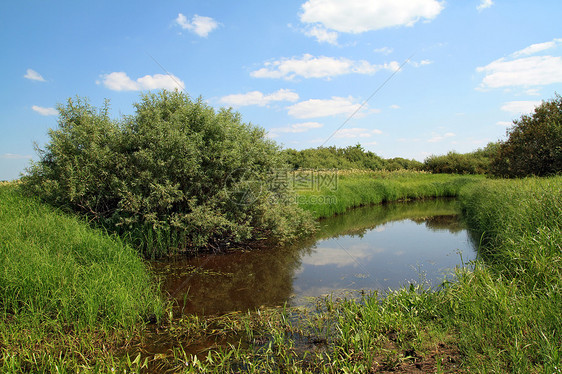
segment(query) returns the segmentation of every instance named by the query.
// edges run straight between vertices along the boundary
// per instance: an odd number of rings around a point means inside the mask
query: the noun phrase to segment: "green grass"
[[[81,356],[95,345],[111,347],[111,340],[119,340],[142,324],[149,316],[160,318],[164,305],[154,282],[138,254],[115,237],[110,237],[102,231],[91,229],[87,223],[61,213],[41,203],[35,199],[23,196],[13,184],[0,185],[0,335],[0,366],[22,367],[35,371],[43,365],[54,365],[67,355]],[[73,353],[77,346],[89,349],[80,349]]]
[[[460,190],[459,198],[474,235],[482,238],[481,257],[472,270],[458,269],[456,280],[434,290],[415,285],[386,294],[367,295],[361,300],[319,300],[317,311],[279,310],[229,317],[201,329],[211,334],[233,335],[241,342],[228,346],[222,345],[194,354],[177,348],[168,364],[181,372],[245,372],[338,373],[393,371],[511,373],[554,373],[562,371],[562,247],[562,177],[543,179],[505,180],[486,180],[468,185]]]
[[[483,237],[483,246],[481,252],[486,266],[480,265],[473,272],[463,274],[457,283],[450,286],[447,293],[448,307],[444,316],[452,328],[458,331],[459,346],[466,357],[467,364],[474,368],[481,367],[483,371],[510,372],[559,372],[562,368],[562,267],[562,177],[538,179],[532,178],[517,180],[494,180],[471,186],[461,192],[461,202],[470,226]]]
[[[464,185],[477,181],[484,180],[484,176],[439,174],[433,174],[411,171],[383,172],[359,171],[338,171],[337,180],[337,186],[335,190],[325,189],[310,191],[297,191],[299,196],[298,202],[300,207],[311,212],[316,218],[327,217],[344,212],[351,208],[366,205],[405,200],[440,197],[455,197]]]

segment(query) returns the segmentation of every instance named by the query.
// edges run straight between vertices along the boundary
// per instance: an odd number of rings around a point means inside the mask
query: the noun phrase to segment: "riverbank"
[[[343,213],[347,210],[356,207],[367,205],[406,200],[443,197],[456,197],[464,185],[484,180],[485,176],[477,175],[467,175],[433,174],[425,172],[409,171],[402,170],[393,172],[385,171],[341,170],[337,171],[324,171],[332,182],[319,186],[314,184],[313,188],[297,190],[299,206],[303,209],[311,212],[315,218],[321,218]],[[318,178],[322,177],[322,172],[318,172]]]
[[[472,270],[458,269],[457,280],[434,290],[415,285],[383,295],[375,293],[367,295],[361,300],[326,299],[318,301],[314,310],[266,310],[255,313],[233,314],[214,319],[211,330],[196,318],[186,317],[180,325],[193,331],[212,331],[215,339],[225,341],[234,336],[241,343],[210,350],[204,355],[197,356],[178,348],[174,350],[174,359],[169,362],[174,367],[185,372],[308,372],[324,373],[343,372],[556,372],[560,366],[562,292],[562,177],[543,179],[503,180],[487,180],[467,186],[460,191],[459,199],[475,235],[482,238],[481,252],[484,261],[477,261]]]
[[[460,200],[471,227],[482,240],[481,252],[485,260],[476,263],[473,270],[458,269],[456,282],[446,283],[436,291],[417,286],[411,286],[385,295],[371,294],[359,301],[326,299],[318,302],[316,311],[271,310],[253,314],[225,316],[214,321],[213,331],[226,335],[235,334],[246,344],[210,351],[207,356],[198,357],[177,349],[174,354],[176,367],[188,372],[234,372],[241,369],[248,372],[315,372],[319,373],[350,372],[556,372],[560,369],[562,319],[559,313],[562,308],[562,177],[544,179],[504,180],[487,180],[467,186],[460,191]],[[191,326],[199,322],[191,320]]]

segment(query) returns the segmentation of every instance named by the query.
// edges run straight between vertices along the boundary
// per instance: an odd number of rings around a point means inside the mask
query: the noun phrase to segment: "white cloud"
[[[32,110],[44,116],[49,116],[58,115],[58,111],[54,108],[50,107],[49,108],[33,105],[32,108]]]
[[[32,69],[27,69],[24,78],[37,81],[45,82],[45,79],[37,72]]]
[[[480,4],[477,7],[477,9],[479,12],[485,9],[490,7],[494,4],[492,0],[481,0]]]
[[[373,74],[382,69],[396,71],[399,67],[399,63],[394,61],[380,65],[374,65],[364,60],[352,60],[345,58],[337,58],[321,56],[315,57],[309,54],[305,54],[301,57],[285,58],[274,61],[266,62],[261,69],[251,72],[251,76],[258,78],[281,78],[291,80],[298,76],[306,78],[331,78],[336,76],[354,73],[357,74]]]
[[[215,29],[219,26],[218,22],[211,18],[210,17],[200,16],[196,14],[193,17],[190,22],[181,12],[175,20],[175,21],[182,29],[186,29],[193,32],[198,35],[202,37],[207,37],[211,31]]]
[[[533,112],[535,107],[540,105],[543,102],[539,101],[513,101],[504,103],[505,104],[501,106],[501,110],[517,115],[525,114]]]
[[[451,132],[448,132],[442,135],[438,134],[434,134],[432,135],[434,136],[426,141],[430,143],[439,142],[448,138],[456,136],[455,134]]]
[[[499,121],[495,123],[499,126],[505,127],[509,127],[514,124],[513,123],[508,121]]]
[[[540,96],[539,89],[535,88],[531,89],[529,89],[525,91],[526,94],[530,96]]]
[[[1,154],[0,158],[5,159],[30,159],[33,157],[30,155],[23,155],[8,153],[6,153],[2,155]]]
[[[509,61],[503,58],[495,61],[486,66],[477,68],[477,72],[483,72],[487,75],[484,77],[480,86],[482,88],[499,88],[513,86],[538,86],[556,83],[562,83],[562,58],[550,56],[532,56]]]
[[[360,108],[360,104],[354,102],[353,98],[349,97],[348,98],[340,97],[333,97],[330,99],[312,99],[295,104],[288,107],[288,114],[293,117],[300,118],[306,118],[323,117],[343,114],[350,115]]]
[[[137,79],[138,83],[143,90],[151,90],[164,89],[173,90],[177,88],[184,90],[185,84],[176,77],[171,75],[156,74],[154,75],[146,75],[142,77]]]
[[[389,108],[394,109],[400,109],[400,106],[395,104],[389,106],[391,107]]]
[[[285,127],[273,128],[271,130],[272,133],[299,133],[306,132],[310,130],[320,128],[324,126],[322,123],[316,122],[304,122],[290,125]]]
[[[380,53],[384,55],[388,55],[392,53],[393,51],[393,49],[385,46],[385,47],[378,48],[373,50],[376,53]]]
[[[274,101],[287,101],[294,102],[299,99],[299,95],[295,92],[289,89],[281,89],[273,93],[266,95],[259,91],[253,91],[243,94],[234,94],[225,96],[220,99],[221,102],[229,105],[238,107],[241,106],[247,106],[252,105],[265,106]]]
[[[338,45],[337,40],[338,36],[337,32],[329,31],[325,28],[321,26],[316,25],[304,31],[305,35],[312,37],[315,37],[318,42],[325,42],[334,45]]]
[[[343,128],[334,133],[334,138],[368,138],[375,134],[381,134],[383,131],[376,129],[372,130],[364,128]]]
[[[320,24],[326,28],[340,32],[353,33],[359,33],[391,27],[400,26],[412,26],[420,20],[433,20],[444,8],[444,4],[436,0],[349,0],[345,1],[337,0],[308,0],[302,7],[300,19],[303,23]]]
[[[562,43],[562,39],[557,38],[552,40],[552,41],[540,43],[533,44],[521,50],[517,51],[512,54],[513,57],[532,55],[537,53],[543,51],[554,48]]]
[[[477,72],[485,73],[485,75],[479,87],[482,89],[487,88],[498,88],[516,86],[530,87],[547,85],[555,83],[562,83],[562,57],[549,55],[535,56],[531,55],[554,48],[562,44],[562,39],[555,39],[549,42],[533,44],[525,48],[513,53],[508,57],[498,59],[485,66],[476,68]]]
[[[164,74],[146,75],[139,78],[135,81],[130,78],[125,72],[113,72],[101,76],[103,85],[110,90],[119,91],[132,91],[149,90],[166,89],[170,90],[179,89],[184,89],[186,84],[174,75],[162,75]]]
[[[414,61],[410,61],[409,64],[417,68],[418,67],[419,67],[431,64],[434,62],[430,60],[425,59],[427,60],[422,60],[418,62]]]

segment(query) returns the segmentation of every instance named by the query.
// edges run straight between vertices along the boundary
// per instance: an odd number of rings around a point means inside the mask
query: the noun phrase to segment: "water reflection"
[[[461,264],[461,255],[464,262],[474,259],[476,253],[467,233],[458,217],[458,206],[455,200],[433,200],[421,202],[401,203],[359,208],[342,215],[320,221],[321,228],[316,236],[291,246],[266,250],[238,252],[218,255],[207,255],[187,260],[166,263],[158,262],[153,264],[156,273],[162,277],[164,290],[177,300],[184,312],[207,314],[251,309],[263,306],[276,306],[288,302],[294,305],[303,304],[307,297],[314,297],[351,290],[396,288],[411,281],[419,281],[421,276],[434,285],[441,281],[449,269]]]

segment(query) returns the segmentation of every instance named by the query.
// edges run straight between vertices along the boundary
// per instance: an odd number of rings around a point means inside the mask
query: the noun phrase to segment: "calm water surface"
[[[458,206],[456,200],[432,200],[420,202],[398,203],[359,208],[342,215],[322,220],[320,232],[314,237],[287,247],[256,251],[244,251],[227,254],[207,255],[181,261],[152,263],[155,271],[161,278],[164,291],[177,301],[184,313],[210,314],[252,309],[263,306],[304,305],[310,298],[331,294],[348,294],[362,290],[383,290],[394,289],[413,282],[425,281],[435,286],[441,283],[454,267],[473,260],[476,256],[475,247],[460,220]]]

